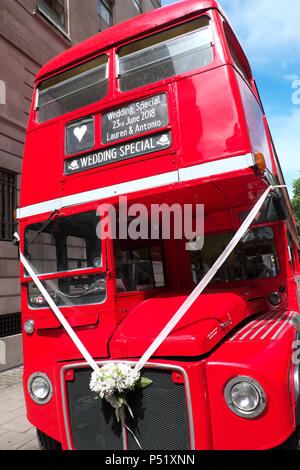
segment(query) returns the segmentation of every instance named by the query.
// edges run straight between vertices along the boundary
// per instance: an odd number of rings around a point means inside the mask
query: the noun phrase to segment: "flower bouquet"
[[[129,411],[132,416],[132,412],[126,400],[126,392],[134,390],[135,387],[144,388],[152,383],[152,380],[141,376],[140,371],[139,371],[127,364],[123,363],[107,363],[101,367],[98,371],[94,371],[91,376],[90,385],[90,389],[98,394],[98,398],[104,399],[111,404],[112,407],[115,408],[117,420],[119,421],[121,414],[121,407],[125,405],[128,407]]]

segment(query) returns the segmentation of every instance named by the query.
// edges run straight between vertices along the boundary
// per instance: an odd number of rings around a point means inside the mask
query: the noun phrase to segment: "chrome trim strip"
[[[257,318],[256,320],[252,320],[251,322],[247,324],[241,329],[235,333],[235,335],[230,338],[229,341],[232,341],[236,339],[243,331],[247,330],[250,326],[255,324],[258,320]],[[263,316],[258,317],[260,318],[259,324],[262,320],[263,321],[268,317],[269,313],[267,314],[265,313],[261,315]],[[253,329],[256,327],[254,325],[253,328],[251,326],[251,329],[245,333],[246,336],[252,328]],[[241,339],[240,337],[239,340]]]
[[[190,438],[191,450],[195,450],[195,441],[193,417],[192,405],[190,389],[188,376],[186,370],[182,367],[171,364],[151,363],[149,362],[143,367],[148,368],[152,368],[163,369],[181,372],[184,378],[184,381],[186,396],[190,434]],[[64,374],[66,370],[84,368],[91,368],[85,361],[84,363],[77,363],[64,365],[61,369],[60,374],[62,401],[64,423],[67,438],[68,450],[73,450],[71,432],[69,428],[68,412],[67,399],[64,384]],[[122,362],[134,366],[138,361],[118,360],[120,361],[105,360],[103,361],[96,361],[97,365],[102,365],[113,362]],[[123,446],[125,451],[127,447],[127,437],[125,445],[125,437],[123,434]]]
[[[254,332],[250,338],[250,340],[254,339],[261,331],[269,325],[273,323],[273,327],[272,325],[270,329],[270,330],[273,329],[277,322],[280,321],[281,319],[280,315],[282,314],[280,313],[275,314],[272,311],[271,316],[271,318],[256,331]],[[260,339],[263,339],[263,336],[261,336]],[[274,325],[273,321],[274,322],[275,320],[276,322]],[[265,333],[266,334],[269,332]],[[279,317],[279,320],[278,319]]]
[[[268,323],[269,322],[265,323],[258,329],[259,325],[265,321],[265,320],[270,321],[269,318],[272,317],[271,320],[273,319],[272,314],[273,316],[273,312],[268,313],[270,314],[264,315],[264,317],[259,321],[255,320],[255,325],[252,327],[245,333],[240,337],[240,340],[242,340],[249,334],[254,330],[256,330],[252,335],[250,338],[251,339],[255,337]]]
[[[284,321],[280,327],[274,334],[271,339],[272,340],[276,339],[278,335],[279,335],[282,330],[290,320],[292,316],[293,316],[295,312],[291,311],[289,315],[288,314],[288,318]],[[286,313],[288,313],[287,311]]]
[[[233,171],[236,171],[251,167],[255,165],[255,159],[253,154],[249,153],[250,154],[236,156],[236,157],[225,158],[204,163],[183,168],[178,170],[179,174],[179,181],[187,181],[200,178],[217,175]]]
[[[271,331],[279,324],[280,324],[281,321],[285,316],[287,312],[285,312],[279,317],[281,318],[276,317],[276,321],[274,323],[260,338],[261,340],[265,339],[265,338],[270,332]]]
[[[173,171],[114,185],[88,191],[27,206],[17,209],[17,219],[21,219],[62,209],[62,208],[104,199],[159,187],[171,184],[193,180],[205,177],[213,176],[233,171],[237,171],[249,168],[255,165],[254,155],[250,154],[246,154],[222,159],[188,167]]]

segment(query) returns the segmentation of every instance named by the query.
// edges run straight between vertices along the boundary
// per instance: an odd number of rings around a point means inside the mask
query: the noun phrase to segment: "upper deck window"
[[[209,18],[205,15],[197,19],[140,40],[120,48],[118,53],[119,59],[119,69],[120,89],[124,92],[165,79],[206,66],[213,60],[212,37]]]
[[[41,123],[46,121],[91,104],[101,100],[106,96],[108,89],[108,58],[105,54],[97,58],[82,64],[69,70],[44,81],[39,85],[37,99],[38,119]]]
[[[239,43],[233,32],[227,23],[224,23],[224,31],[228,46],[231,57],[235,65],[238,69],[244,78],[250,83],[251,81],[251,71],[249,66],[247,60]]]

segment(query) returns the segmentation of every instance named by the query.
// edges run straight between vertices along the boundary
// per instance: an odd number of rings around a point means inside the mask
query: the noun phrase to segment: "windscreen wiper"
[[[59,213],[59,209],[55,209],[44,223],[40,229],[34,236],[31,240],[27,242],[24,248],[26,249],[23,251],[26,251],[31,243],[46,229],[52,220],[55,215]]]

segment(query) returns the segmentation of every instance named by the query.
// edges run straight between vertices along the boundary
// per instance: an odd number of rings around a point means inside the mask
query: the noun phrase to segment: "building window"
[[[12,240],[14,233],[16,229],[16,223],[14,217],[14,213],[16,209],[17,203],[17,174],[0,169],[0,240]]]
[[[17,313],[0,315],[0,338],[14,335],[19,334],[22,332],[21,318],[21,313]]]
[[[109,27],[113,25],[113,20],[112,5],[111,1],[107,0],[97,0],[97,4],[99,20],[99,31],[100,31]]]
[[[142,0],[133,0],[133,2],[135,6],[141,14],[142,12]]]
[[[66,31],[66,0],[37,0],[37,7],[39,12],[44,16],[60,30]]]

